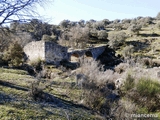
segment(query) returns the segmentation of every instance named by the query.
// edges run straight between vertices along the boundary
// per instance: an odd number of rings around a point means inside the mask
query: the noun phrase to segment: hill
[[[6,61],[2,58],[6,53],[8,54],[11,52],[4,52],[9,45],[1,42],[2,52],[0,61],[2,68],[0,68],[0,119],[65,119],[69,120],[76,119],[91,119],[95,120],[116,119],[159,119],[160,117],[160,65],[159,57],[160,33],[159,29],[160,21],[158,18],[144,17],[136,17],[138,18],[110,21],[106,19],[99,21],[92,20],[88,21],[74,22],[67,20],[62,21],[59,25],[50,25],[34,19],[32,22],[26,23],[13,23],[10,27],[8,32],[5,27],[4,30],[8,35],[4,36],[3,40],[7,40],[8,43],[14,43],[15,39],[22,48],[31,41],[51,41],[72,49],[84,49],[97,46],[106,45],[107,49],[99,56],[97,60],[85,58],[84,59],[78,58],[79,63],[72,63],[72,61],[61,61],[59,67],[53,64],[47,65],[43,60],[29,61],[21,60],[20,66],[12,66],[13,56]],[[114,61],[118,60],[118,64]]]

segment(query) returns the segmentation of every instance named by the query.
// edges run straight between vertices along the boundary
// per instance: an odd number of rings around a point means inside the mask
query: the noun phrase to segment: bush
[[[0,65],[4,65],[5,63],[3,59],[3,53],[0,53]]]
[[[114,68],[115,72],[119,73],[120,74],[126,71],[127,69],[128,67],[129,69],[129,64],[125,63],[121,63]]]
[[[134,46],[133,45],[129,45],[129,46],[124,47],[122,51],[122,56],[123,54],[124,58],[128,58],[129,57],[130,58],[131,57],[133,52],[134,52]]]
[[[99,31],[98,32],[98,39],[105,40],[107,40],[108,34],[105,30],[101,30]]]
[[[148,58],[143,58],[141,61],[143,65],[147,66],[148,67],[153,67],[153,63],[152,59]]]
[[[56,36],[52,36],[54,35],[50,36],[45,34],[42,36],[42,40],[45,41],[51,41],[56,42]]]
[[[118,31],[122,30],[122,24],[120,23],[117,23],[113,24],[113,26],[114,30]]]
[[[128,28],[129,31],[137,35],[138,35],[140,30],[141,30],[142,27],[143,26],[134,24],[132,25]]]
[[[124,44],[125,40],[127,37],[125,32],[117,32],[119,33],[115,33],[109,34],[108,38],[109,40],[108,45],[112,48],[117,49],[118,46],[119,48],[119,46]]]
[[[89,90],[84,92],[84,98],[85,104],[89,107],[93,109],[101,112],[102,113],[107,113],[109,114],[110,105],[106,103],[107,101],[106,97],[109,92],[107,94],[107,90],[105,93],[100,92],[97,88],[97,90]]]
[[[155,94],[160,94],[160,83],[157,81],[153,80],[149,78],[143,78],[139,79],[139,81],[136,86],[137,87],[137,91],[142,95],[150,97],[154,97],[157,95]]]
[[[82,87],[84,92],[83,96],[84,104],[89,107],[93,109],[98,111],[104,115],[109,115],[113,102],[114,100],[114,102],[118,99],[118,95],[116,93],[112,93],[115,88],[114,82],[118,77],[119,79],[119,74],[118,74],[111,70],[108,70],[104,71],[103,66],[99,64],[100,63],[94,60],[82,60],[80,63],[80,67],[76,74],[80,74],[85,75],[86,78],[84,83],[81,85],[85,85]]]
[[[160,22],[157,22],[156,25],[157,28],[160,29]]]
[[[38,71],[42,70],[42,66],[44,62],[44,61],[39,58],[36,59],[31,61],[29,61],[29,65],[30,65],[35,68],[36,71]]]
[[[5,51],[3,58],[6,62],[7,60],[9,65],[17,67],[22,65],[23,64],[23,60],[24,54],[23,49],[16,41],[14,44],[10,44],[10,45],[7,51]]]
[[[120,77],[120,75],[111,70],[108,70],[104,71],[103,65],[100,65],[100,63],[94,60],[84,60],[80,61],[80,74],[85,74],[83,75],[87,76],[88,80],[88,83],[93,83],[97,85],[95,86],[99,86],[98,87],[106,85],[106,83],[111,82],[112,82]]]
[[[43,92],[42,88],[39,87],[40,83],[40,81],[36,82],[33,82],[31,85],[31,89],[29,93],[29,96],[33,98],[33,100],[43,102],[54,102],[58,103],[58,100],[53,96],[44,92]]]
[[[128,74],[126,78],[126,81],[124,83],[124,90],[127,91],[133,88],[134,88],[135,82],[134,78],[129,74]]]

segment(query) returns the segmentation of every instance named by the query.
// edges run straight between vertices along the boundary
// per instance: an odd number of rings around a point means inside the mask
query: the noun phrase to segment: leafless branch
[[[36,6],[39,5],[42,7],[44,4],[44,0],[0,0],[0,26],[6,23],[9,23],[13,21],[14,20],[21,21],[26,20],[24,21],[31,20],[32,18],[36,18],[40,16],[39,15],[36,11]],[[45,2],[51,2],[54,0],[48,0],[50,1],[46,0],[48,1],[45,0]]]

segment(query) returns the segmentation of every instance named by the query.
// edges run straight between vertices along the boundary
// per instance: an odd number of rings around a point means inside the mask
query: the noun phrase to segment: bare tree
[[[34,8],[36,8],[37,5],[43,6],[44,0],[0,0],[0,26],[6,23],[9,23],[14,20],[23,21],[29,20],[36,17],[33,16],[38,16],[38,14]],[[46,0],[45,1],[46,4],[48,1],[46,3]]]
[[[0,51],[2,51],[8,47],[9,43],[11,43],[13,38],[14,39],[15,39],[14,35],[17,30],[19,31],[19,29],[24,36],[25,34],[26,35],[25,38],[27,38],[27,40],[30,40],[30,36],[28,33],[28,36],[23,30],[25,29],[25,25],[20,23],[23,22],[28,22],[34,19],[40,18],[40,16],[37,11],[36,13],[36,8],[38,8],[38,6],[44,7],[45,6],[45,2],[46,3],[52,4],[51,3],[53,0],[18,0],[0,0]],[[3,26],[7,24],[9,23],[11,24],[10,28],[5,27]],[[23,45],[26,43],[22,43]],[[21,37],[19,38],[22,38],[22,34]],[[23,39],[24,39],[24,37],[23,35]],[[19,34],[17,35],[19,36]],[[15,30],[12,30],[13,29]],[[17,37],[16,38],[17,40]]]

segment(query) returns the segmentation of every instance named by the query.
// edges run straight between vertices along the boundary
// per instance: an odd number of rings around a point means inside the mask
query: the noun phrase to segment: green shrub
[[[5,63],[3,59],[3,53],[0,52],[0,65],[4,65]]]
[[[138,92],[142,95],[150,97],[154,97],[156,94],[160,94],[160,83],[157,81],[153,80],[149,78],[141,78],[136,86]]]
[[[109,42],[108,43],[109,47],[114,48],[112,49],[116,49],[120,46],[124,44],[127,37],[126,33],[124,32],[120,32],[116,33],[113,33],[108,35]]]
[[[10,45],[7,51],[5,51],[3,58],[3,60],[7,61],[9,65],[17,67],[22,65],[23,64],[23,60],[24,54],[23,49],[18,43],[18,42],[13,43],[15,44],[10,44]]]
[[[108,34],[105,30],[101,30],[99,31],[98,32],[98,39],[106,40],[108,36]]]
[[[56,42],[56,36],[53,35],[51,36],[45,34],[42,36],[42,40],[45,41],[51,41]]]
[[[129,45],[129,46],[124,47],[122,51],[122,54],[125,58],[130,57],[131,57],[134,51],[134,46],[133,45]]]
[[[141,61],[143,65],[149,67],[153,67],[153,60],[150,58],[143,58]]]
[[[141,30],[142,26],[140,25],[133,24],[128,28],[128,32],[129,31],[133,34],[134,34],[138,35],[140,30]]]
[[[120,74],[126,71],[127,69],[128,67],[129,69],[129,64],[125,63],[120,63],[119,65],[115,66],[114,70],[116,70],[114,71]]]
[[[148,113],[148,109],[145,107],[139,107],[137,111],[137,113],[138,113],[145,114],[143,113],[147,114]]]
[[[41,60],[42,59],[39,58],[35,59],[31,61],[29,61],[29,64],[34,67],[40,66],[41,62]]]
[[[127,91],[131,89],[135,86],[135,80],[129,73],[126,78],[126,80],[124,84],[124,90]]]
[[[156,25],[157,28],[160,29],[160,22],[157,22]]]

